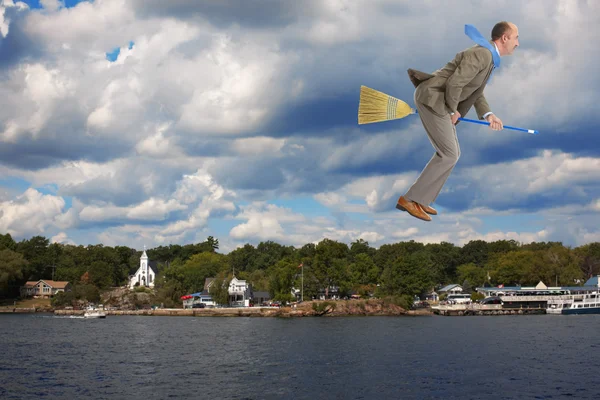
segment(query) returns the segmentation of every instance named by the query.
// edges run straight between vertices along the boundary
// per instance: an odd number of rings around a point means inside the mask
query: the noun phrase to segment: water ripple
[[[128,399],[203,398],[247,400],[288,398],[301,399],[523,399],[598,398],[595,380],[595,349],[600,346],[600,340],[596,334],[600,325],[600,317],[522,316],[401,318],[380,317],[279,319],[273,318],[211,318],[115,316],[102,320],[73,319],[34,315],[0,315],[0,399],[57,398]]]

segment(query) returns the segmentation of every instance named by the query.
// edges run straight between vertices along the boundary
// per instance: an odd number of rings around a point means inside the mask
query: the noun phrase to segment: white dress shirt
[[[492,111],[488,112],[483,115],[483,119],[484,119],[491,114],[494,114],[491,112]],[[499,51],[495,42],[494,45],[496,51],[499,56],[500,56]],[[492,67],[495,68],[495,66]]]

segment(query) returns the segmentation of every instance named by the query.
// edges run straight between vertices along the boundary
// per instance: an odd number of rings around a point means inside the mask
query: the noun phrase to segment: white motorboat
[[[84,313],[84,318],[106,318],[106,314],[104,311],[93,306],[88,306]]]

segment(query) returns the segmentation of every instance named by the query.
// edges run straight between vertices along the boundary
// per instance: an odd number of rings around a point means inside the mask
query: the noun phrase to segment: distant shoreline
[[[187,309],[181,309],[177,308],[169,309],[112,310],[105,310],[106,316],[180,316],[203,317],[303,317],[328,316],[423,316],[434,315],[430,309],[406,310],[392,304],[383,304],[379,302],[366,303],[360,306],[341,301],[329,302],[327,307],[318,311],[312,308],[312,304],[306,303],[295,308],[291,307],[276,308],[272,307],[243,307],[221,308]],[[61,309],[1,307],[0,314],[31,313],[51,313],[58,316],[83,316],[85,310],[69,310]]]

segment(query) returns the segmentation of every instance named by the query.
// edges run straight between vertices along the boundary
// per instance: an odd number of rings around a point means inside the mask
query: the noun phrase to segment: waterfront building
[[[40,280],[36,281],[27,281],[24,286],[20,287],[20,292],[22,297],[32,297],[50,298],[60,292],[71,291],[72,285],[67,281]]]
[[[453,294],[460,294],[464,291],[463,290],[462,286],[458,284],[450,284],[438,290],[439,295],[446,294],[448,295]]]
[[[496,287],[479,287],[475,289],[478,292],[484,294],[486,298],[493,297],[499,298],[502,302],[504,308],[547,308],[549,303],[570,299],[581,300],[587,295],[598,291],[598,276],[594,276],[587,280],[583,286],[558,286],[550,287],[546,285],[541,281],[535,286],[508,286],[500,285]]]
[[[133,289],[137,286],[141,286],[153,288],[155,281],[156,277],[156,273],[152,267],[149,264],[148,256],[147,256],[145,247],[142,255],[140,258],[140,266],[136,272],[129,277],[128,288]]]
[[[250,303],[259,304],[269,301],[270,297],[268,292],[253,292],[252,285],[243,280],[239,280],[234,276],[229,284],[228,291],[228,305],[233,306],[249,307]],[[212,306],[216,305],[210,293],[212,287],[214,283],[214,278],[206,278],[203,290],[199,292],[182,296],[183,304],[183,308],[192,308],[202,303],[206,306]]]

